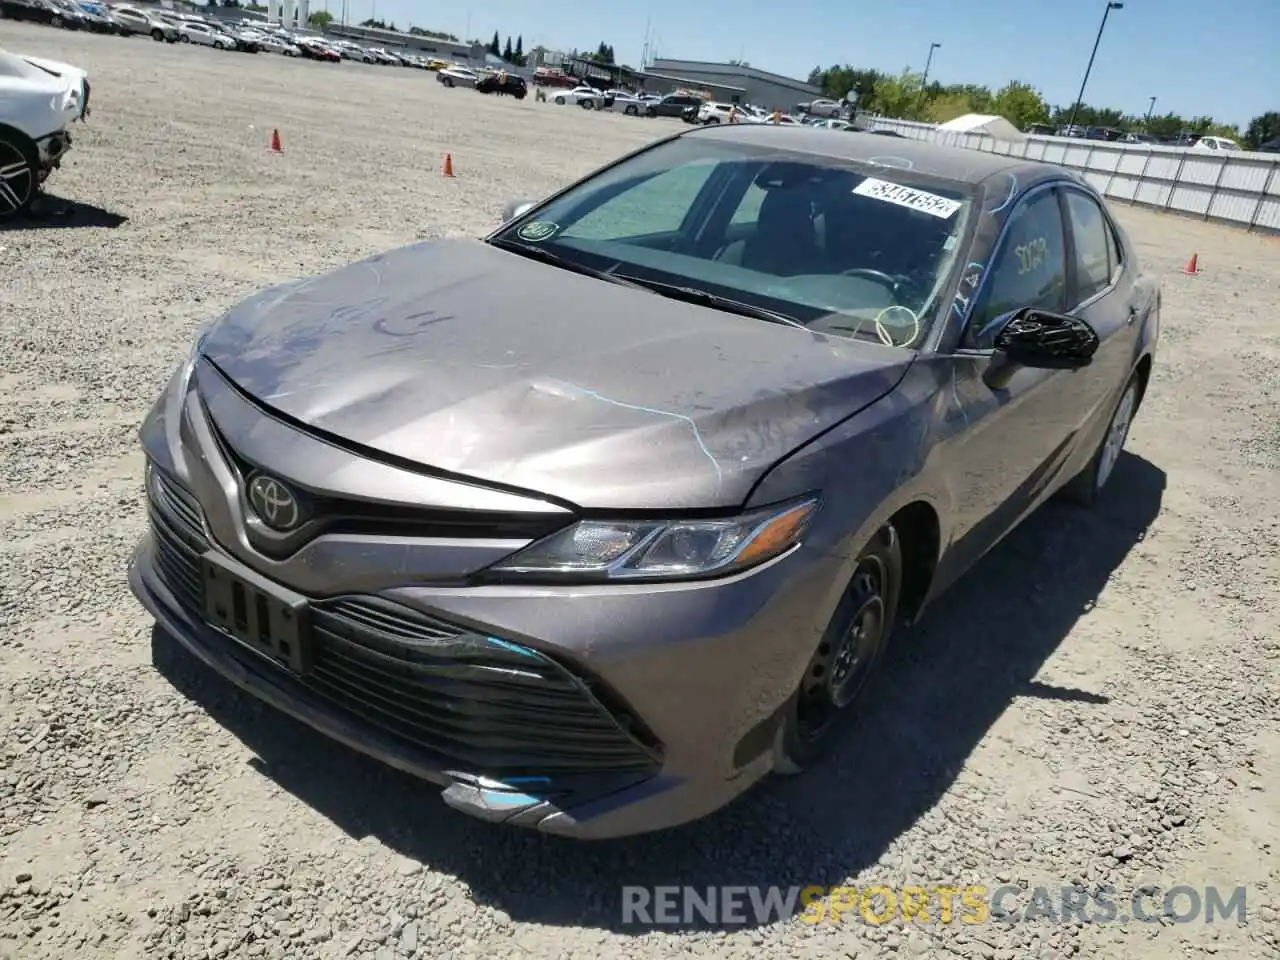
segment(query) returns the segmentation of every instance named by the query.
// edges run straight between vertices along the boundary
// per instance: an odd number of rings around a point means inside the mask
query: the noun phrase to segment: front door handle
[[[1131,305],[1128,309],[1127,320],[1127,324],[1133,324],[1137,317],[1138,313],[1138,308]]]

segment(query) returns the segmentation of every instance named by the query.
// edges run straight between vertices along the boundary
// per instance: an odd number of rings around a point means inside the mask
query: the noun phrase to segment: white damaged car
[[[72,144],[68,128],[72,122],[84,119],[88,113],[90,88],[85,70],[60,62],[14,54],[0,48],[0,222],[26,212],[38,194],[40,185],[57,166]]]

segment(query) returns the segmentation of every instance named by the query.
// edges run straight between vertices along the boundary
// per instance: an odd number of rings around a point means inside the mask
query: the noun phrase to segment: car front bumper
[[[610,761],[597,770],[589,763],[541,776],[536,768],[511,777],[430,748],[405,734],[405,723],[363,708],[386,695],[385,689],[357,688],[356,699],[335,699],[324,675],[319,685],[209,624],[173,574],[171,539],[152,506],[152,527],[139,544],[129,566],[130,588],[162,628],[202,662],[242,689],[351,748],[444,788],[442,798],[449,806],[479,818],[582,839],[604,839],[663,829],[702,817],[724,806],[772,769],[776,727],[817,640],[811,634],[822,594],[811,564],[794,554],[750,574],[726,581],[645,589],[419,588],[384,592],[381,598],[410,609],[428,608],[437,623],[463,624],[470,635],[566,665],[565,676],[596,678],[608,693],[612,716],[637,716],[652,763],[621,761],[617,738],[594,728],[596,754]],[[565,700],[566,719],[581,712],[579,700]],[[212,545],[224,564],[244,566]],[[580,736],[565,719],[563,740]],[[437,708],[428,702],[405,708],[401,699],[395,709]],[[449,709],[485,710],[473,703]]]

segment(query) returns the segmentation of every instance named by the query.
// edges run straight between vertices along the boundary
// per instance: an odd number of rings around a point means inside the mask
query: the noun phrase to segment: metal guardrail
[[[1110,199],[1261,231],[1280,233],[1280,155],[1248,152],[1212,152],[1177,147],[1155,146],[1032,135],[1023,143],[999,141],[984,133],[940,132],[934,125],[866,115],[868,126],[896,131],[906,137],[1018,157],[1064,166],[1081,173],[1093,186]]]

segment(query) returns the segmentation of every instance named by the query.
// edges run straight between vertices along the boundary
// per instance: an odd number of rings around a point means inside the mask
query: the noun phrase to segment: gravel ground
[[[487,826],[451,812],[433,794],[243,699],[153,633],[124,583],[124,561],[144,526],[135,428],[199,324],[265,283],[299,277],[414,239],[482,233],[511,197],[539,196],[671,126],[446,90],[418,71],[300,62],[65,33],[4,22],[0,44],[89,67],[96,110],[53,190],[85,205],[71,227],[0,232],[0,955],[37,958],[412,957],[854,957],[1111,958],[1276,957],[1280,948],[1280,752],[1277,643],[1280,249],[1273,240],[1127,208],[1118,212],[1165,288],[1163,344],[1152,387],[1109,501],[1093,515],[1047,507],[968,577],[898,648],[874,708],[830,763],[806,777],[766,784],[724,813],[664,836],[587,846]],[[1122,895],[1144,884],[1247,886],[1248,923],[916,925],[772,923],[727,930],[622,927],[621,884],[699,884],[1113,884]],[[272,127],[281,130],[284,156],[265,152]],[[1196,251],[1203,274],[1179,272]],[[439,175],[448,150],[458,177]]]

